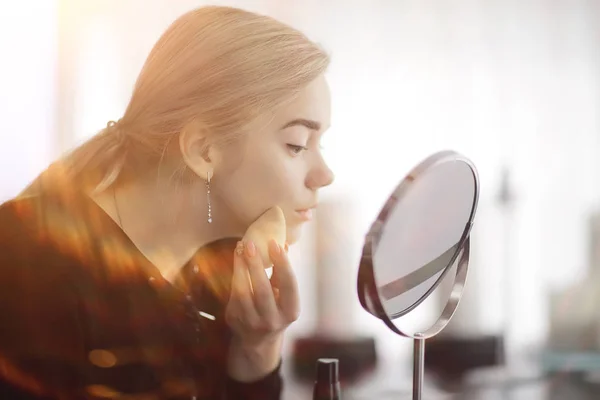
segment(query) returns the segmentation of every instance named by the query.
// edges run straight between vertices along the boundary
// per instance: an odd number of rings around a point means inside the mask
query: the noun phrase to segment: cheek
[[[261,159],[247,162],[227,178],[227,187],[222,193],[223,200],[244,223],[250,223],[271,206],[279,205],[286,210],[296,206],[298,189],[303,182],[291,163],[274,157],[265,157]]]

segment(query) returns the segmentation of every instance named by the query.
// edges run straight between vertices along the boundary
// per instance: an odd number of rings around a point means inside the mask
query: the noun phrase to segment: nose
[[[325,162],[321,156],[319,161],[315,167],[310,172],[307,177],[306,185],[309,189],[313,190],[317,190],[328,185],[332,184],[335,178],[334,174]]]

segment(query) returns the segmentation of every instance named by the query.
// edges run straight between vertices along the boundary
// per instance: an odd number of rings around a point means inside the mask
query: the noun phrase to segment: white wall
[[[57,76],[56,62],[57,58],[57,28],[56,24],[57,2],[52,0],[23,0],[4,2],[0,7],[0,176],[0,201],[4,201],[19,191],[25,183],[34,178],[51,160],[58,152],[55,140]]]

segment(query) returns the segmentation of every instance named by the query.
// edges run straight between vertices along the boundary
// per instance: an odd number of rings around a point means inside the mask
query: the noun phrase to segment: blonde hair
[[[185,129],[203,129],[214,144],[225,143],[237,139],[259,116],[291,99],[305,86],[325,71],[329,63],[329,57],[322,49],[297,30],[269,17],[230,7],[208,6],[187,12],[172,23],[153,47],[139,75],[126,111],[120,121],[109,123],[107,127],[59,161],[53,168],[68,179],[90,184],[99,191],[106,189],[115,182],[126,165],[141,157],[145,163],[157,166],[171,139]]]

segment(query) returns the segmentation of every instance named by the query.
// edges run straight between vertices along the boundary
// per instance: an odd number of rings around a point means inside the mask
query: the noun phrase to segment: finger
[[[252,297],[252,292],[250,286],[250,279],[246,262],[243,255],[240,255],[237,249],[234,253],[233,268],[233,273],[231,289],[230,302],[233,302],[232,306],[238,306],[243,314],[249,319],[258,318],[254,305]]]
[[[275,300],[270,282],[265,272],[263,262],[257,251],[255,244],[250,239],[246,244],[244,251],[246,260],[248,266],[249,274],[253,291],[253,298],[258,314],[262,316],[267,316],[276,317],[278,313],[278,309]]]
[[[277,287],[279,290],[279,307],[289,320],[293,320],[298,319],[300,307],[297,281],[290,264],[287,254],[282,247],[273,240],[269,242],[269,251],[271,259],[274,265],[273,269],[273,273]]]

